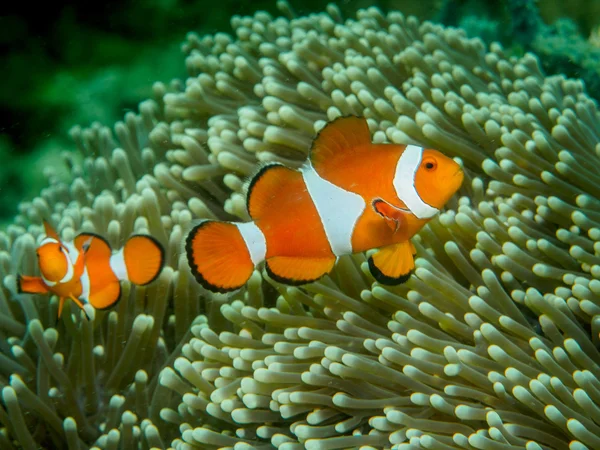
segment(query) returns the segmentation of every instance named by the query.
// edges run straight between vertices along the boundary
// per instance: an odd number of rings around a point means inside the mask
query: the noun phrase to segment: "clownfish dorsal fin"
[[[327,124],[318,134],[315,138],[311,148],[309,157],[312,166],[321,176],[330,169],[336,168],[342,160],[360,153],[369,151],[372,141],[367,121],[364,117],[348,116],[343,116],[335,119]]]
[[[273,163],[262,166],[252,179],[247,189],[247,209],[250,216],[253,220],[260,218],[266,210],[273,208],[273,194],[280,191],[286,183],[292,180],[294,176],[299,176],[299,172],[277,163]]]
[[[46,220],[43,220],[43,223],[45,231],[46,236],[50,237],[60,242],[60,239],[57,232],[54,229]]]

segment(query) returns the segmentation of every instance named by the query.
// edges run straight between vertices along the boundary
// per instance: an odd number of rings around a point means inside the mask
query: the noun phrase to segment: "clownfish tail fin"
[[[186,240],[186,252],[191,270],[197,281],[208,290],[215,292],[227,292],[239,289],[246,283],[252,274],[255,266],[264,260],[266,252],[266,242],[263,233],[254,222],[242,223],[235,223],[206,220],[195,226],[190,232]]]
[[[111,256],[110,261],[110,265],[119,280],[127,280],[136,285],[145,285],[155,280],[160,273],[164,265],[165,257],[163,248],[159,242],[153,237],[146,235],[134,235],[127,240],[123,248]]]

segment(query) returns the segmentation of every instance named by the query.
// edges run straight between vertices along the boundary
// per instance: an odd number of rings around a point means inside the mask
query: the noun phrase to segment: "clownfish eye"
[[[422,166],[428,171],[432,171],[436,169],[437,167],[437,162],[435,159],[431,158],[428,158],[424,160]]]

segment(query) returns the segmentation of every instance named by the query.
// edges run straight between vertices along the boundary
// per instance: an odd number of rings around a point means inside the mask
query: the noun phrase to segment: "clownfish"
[[[105,309],[111,307],[119,300],[121,293],[120,280],[127,280],[136,285],[145,285],[157,278],[164,264],[164,249],[152,236],[142,235],[134,235],[129,238],[122,249],[113,253],[107,241],[99,235],[88,233],[80,233],[72,242],[62,242],[53,228],[44,220],[45,236],[36,250],[41,277],[17,275],[17,289],[19,293],[46,294],[56,294],[59,298],[58,319],[60,318],[65,300],[71,298],[85,313],[84,304],[89,303],[96,309]]]
[[[300,285],[315,281],[331,271],[339,256],[375,249],[379,249],[368,259],[369,269],[376,280],[382,284],[393,285],[405,282],[414,268],[415,249],[409,239],[431,220],[462,185],[464,174],[459,164],[436,150],[423,148],[415,145],[373,144],[366,119],[347,115],[328,123],[314,139],[307,161],[298,171],[276,163],[263,166],[250,181],[247,190],[247,209],[252,221],[245,223],[224,222],[211,220],[202,221],[191,230],[186,239],[186,252],[193,275],[202,286],[211,291],[226,292],[239,289],[247,282],[256,265],[264,261],[266,271],[273,280],[290,285]]]

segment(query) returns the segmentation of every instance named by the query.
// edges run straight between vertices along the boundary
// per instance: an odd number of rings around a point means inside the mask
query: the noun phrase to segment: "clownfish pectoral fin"
[[[240,226],[244,226],[258,228],[253,223],[243,224],[205,220],[192,229],[187,237],[185,246],[188,260],[191,271],[198,282],[205,288],[214,292],[225,292],[234,291],[244,286],[252,274],[255,266],[261,257],[257,256],[253,262],[251,252],[240,230]]]
[[[386,220],[387,225],[395,232],[401,230],[407,223],[405,216],[406,214],[410,214],[410,211],[405,209],[399,208],[379,198],[372,201],[372,206],[376,213]]]
[[[407,241],[385,247],[379,250],[370,257],[368,261],[369,268],[374,278],[380,283],[386,285],[395,285],[404,283],[409,279],[411,272],[415,267],[413,253],[414,247],[410,241]]]
[[[120,263],[122,253],[122,259],[125,266],[128,280],[135,285],[144,285],[148,284],[156,279],[164,266],[165,258],[163,247],[156,239],[148,235],[134,235],[127,240],[123,248],[111,258],[111,265],[114,260]]]
[[[285,186],[288,181],[292,179],[297,172],[278,163],[273,163],[262,166],[254,176],[248,186],[247,191],[247,209],[250,216],[254,221],[264,215],[263,213],[273,208],[273,193],[281,191]]]
[[[339,117],[327,124],[318,134],[314,140],[310,152],[310,162],[319,175],[326,178],[326,172],[330,169],[338,169],[340,162],[350,156],[355,156],[360,152],[370,151],[371,137],[366,118],[361,117],[351,116]]]
[[[267,259],[265,268],[269,276],[274,280],[281,283],[292,285],[301,285],[313,282],[330,272],[334,267],[336,260],[335,256],[327,257],[300,257],[278,256]]]
[[[60,242],[60,239],[57,232],[54,229],[46,220],[43,220],[43,223],[46,236],[50,237]]]
[[[41,277],[36,277],[20,275],[17,275],[17,293],[41,294],[45,294],[49,292],[48,288],[43,281]]]

